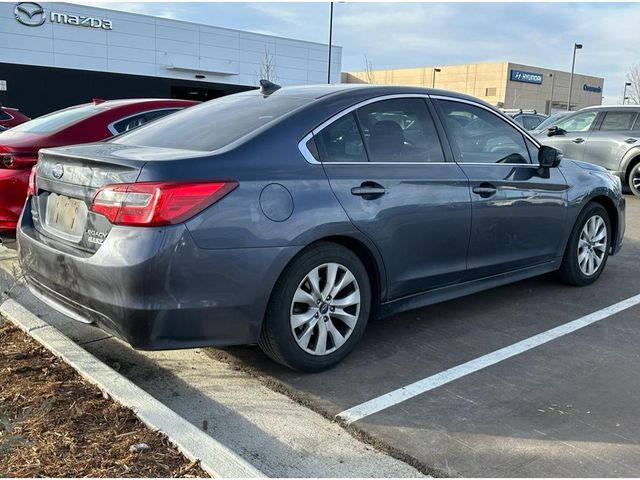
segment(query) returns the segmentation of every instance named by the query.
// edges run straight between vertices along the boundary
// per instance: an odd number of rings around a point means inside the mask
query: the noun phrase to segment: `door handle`
[[[355,187],[351,188],[351,194],[357,196],[361,196],[364,200],[369,200],[377,198],[385,194],[386,190],[383,186],[375,182],[363,182],[359,187]]]
[[[638,140],[634,138],[627,138],[625,141],[625,143],[630,144],[636,143]]]
[[[487,198],[493,195],[497,192],[497,188],[493,185],[488,183],[481,183],[480,185],[473,187],[472,192],[479,195],[483,198]]]
[[[574,139],[571,141],[577,144],[580,144],[584,142],[585,141],[584,139],[579,137],[579,138]]]

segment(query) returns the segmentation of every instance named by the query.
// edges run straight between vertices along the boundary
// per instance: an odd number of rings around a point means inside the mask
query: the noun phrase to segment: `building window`
[[[488,97],[495,97],[497,94],[497,88],[495,87],[491,88],[486,88],[485,92],[485,96]]]

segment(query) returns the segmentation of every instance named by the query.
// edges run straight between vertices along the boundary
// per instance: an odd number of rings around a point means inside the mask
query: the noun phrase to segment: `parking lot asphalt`
[[[137,352],[101,331],[62,317],[33,299],[27,292],[18,291],[18,300],[194,424],[213,433],[215,437],[272,476],[414,476],[419,472],[356,441],[335,424],[309,410],[314,410],[329,419],[389,393],[483,359],[490,354],[603,310],[597,321],[484,368],[472,370],[458,378],[356,420],[346,427],[358,436],[429,473],[451,476],[560,476],[583,477],[640,475],[640,303],[610,315],[606,309],[640,293],[640,200],[627,195],[627,229],[623,251],[611,259],[600,280],[588,288],[561,286],[551,274],[370,323],[361,343],[345,361],[330,371],[312,375],[293,372],[274,364],[254,346],[219,350],[211,349],[165,352]],[[0,260],[8,270],[16,252],[0,247]]]
[[[611,315],[605,309],[594,323],[540,345],[355,421],[350,427],[372,441],[441,474],[456,476],[640,476],[640,306],[637,301],[631,306]],[[627,195],[627,228],[623,250],[611,259],[598,283],[582,288],[561,285],[551,274],[371,323],[362,342],[346,360],[331,371],[310,375],[294,373],[271,362],[255,346],[206,351],[212,356],[236,364],[330,418],[376,398],[451,369],[603,309],[640,294],[640,200]]]

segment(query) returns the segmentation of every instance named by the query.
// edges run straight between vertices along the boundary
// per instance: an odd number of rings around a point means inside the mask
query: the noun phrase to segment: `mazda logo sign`
[[[34,27],[43,25],[46,19],[43,7],[37,3],[33,2],[19,2],[14,9],[14,14],[17,21],[24,25]]]
[[[64,170],[63,166],[59,163],[57,163],[52,169],[52,174],[54,178],[59,179],[64,175]]]

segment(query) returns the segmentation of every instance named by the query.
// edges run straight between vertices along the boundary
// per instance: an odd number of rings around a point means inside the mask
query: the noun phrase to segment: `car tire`
[[[630,170],[627,181],[630,190],[633,195],[640,197],[640,161]]]
[[[591,284],[597,280],[606,266],[609,254],[611,241],[611,229],[609,216],[605,208],[596,203],[589,203],[578,216],[567,245],[559,273],[562,281],[568,284],[578,286],[585,286]],[[604,233],[605,237],[601,238]]]
[[[352,251],[336,243],[320,242],[304,250],[287,266],[274,287],[263,324],[259,344],[264,353],[277,362],[293,369],[305,372],[316,372],[332,367],[348,355],[362,336],[367,324],[371,306],[371,288],[367,270],[359,259]]]

